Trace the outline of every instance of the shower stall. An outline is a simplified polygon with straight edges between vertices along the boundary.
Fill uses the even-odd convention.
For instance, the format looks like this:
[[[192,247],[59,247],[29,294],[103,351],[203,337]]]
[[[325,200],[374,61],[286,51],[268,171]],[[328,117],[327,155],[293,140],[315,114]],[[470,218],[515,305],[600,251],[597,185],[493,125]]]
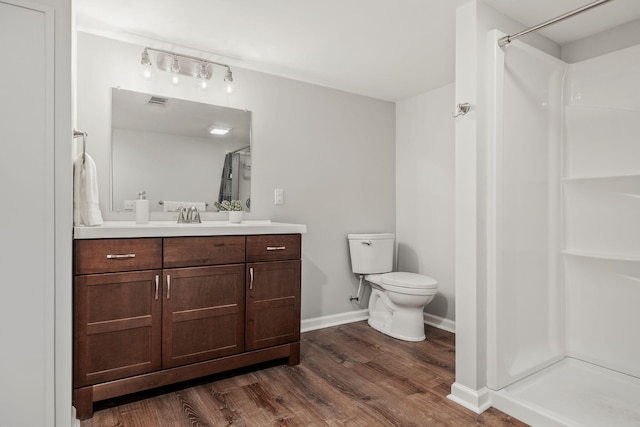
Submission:
[[[571,65],[518,41],[500,48],[497,42],[504,34],[493,31],[490,101],[488,116],[486,208],[486,379],[490,404],[533,425],[640,426],[640,44]]]

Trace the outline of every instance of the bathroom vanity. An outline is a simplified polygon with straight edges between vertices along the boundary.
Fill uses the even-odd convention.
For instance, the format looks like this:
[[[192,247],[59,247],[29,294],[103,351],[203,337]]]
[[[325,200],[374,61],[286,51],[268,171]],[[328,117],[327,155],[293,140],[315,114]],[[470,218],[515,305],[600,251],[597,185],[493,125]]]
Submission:
[[[78,418],[92,417],[94,402],[276,359],[286,359],[289,365],[299,364],[300,350],[301,234],[307,231],[304,225],[259,222],[234,225],[219,221],[193,225],[180,225],[160,221],[141,226],[125,222],[107,223],[99,227],[77,227],[74,231],[74,359],[73,398]]]

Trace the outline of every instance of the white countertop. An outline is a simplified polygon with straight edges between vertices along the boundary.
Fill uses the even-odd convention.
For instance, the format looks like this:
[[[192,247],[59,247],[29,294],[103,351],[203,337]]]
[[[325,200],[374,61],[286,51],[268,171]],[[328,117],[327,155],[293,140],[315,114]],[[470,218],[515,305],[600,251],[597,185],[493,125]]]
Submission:
[[[101,226],[80,226],[74,227],[74,239],[124,238],[147,237],[203,236],[218,235],[242,235],[265,234],[306,234],[306,225],[272,222],[268,220],[248,220],[238,224],[233,224],[226,221],[204,221],[200,224],[179,224],[174,221],[150,221],[145,225],[137,224],[133,221],[105,221]]]

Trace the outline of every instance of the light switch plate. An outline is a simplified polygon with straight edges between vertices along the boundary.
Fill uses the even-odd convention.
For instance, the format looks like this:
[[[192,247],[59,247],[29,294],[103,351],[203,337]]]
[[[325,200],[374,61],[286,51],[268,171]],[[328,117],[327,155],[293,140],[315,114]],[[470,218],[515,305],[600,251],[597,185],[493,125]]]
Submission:
[[[283,205],[284,203],[284,190],[282,189],[275,189],[275,198],[274,203],[277,205]]]

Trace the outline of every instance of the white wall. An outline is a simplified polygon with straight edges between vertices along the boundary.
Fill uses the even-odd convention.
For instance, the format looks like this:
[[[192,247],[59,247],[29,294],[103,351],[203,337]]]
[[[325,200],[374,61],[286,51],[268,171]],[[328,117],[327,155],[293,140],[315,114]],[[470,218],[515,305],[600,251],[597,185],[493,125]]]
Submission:
[[[454,85],[450,84],[397,103],[396,108],[396,230],[398,270],[419,273],[431,276],[438,281],[438,295],[425,307],[425,312],[455,321],[454,301],[455,297],[454,266],[454,128],[455,121],[451,116],[454,106]]]
[[[640,20],[635,20],[621,25],[564,45],[561,48],[561,59],[569,63],[577,62],[592,58],[614,51],[640,44]]]
[[[564,296],[566,348],[567,355],[640,378],[640,342],[637,326],[640,322],[640,312],[637,307],[640,296],[640,239],[638,191],[640,187],[640,73],[640,44],[570,65],[565,88],[566,107],[565,112],[566,135],[565,150],[564,215],[565,219]]]
[[[497,29],[509,35],[526,27],[477,0],[471,0],[457,9],[456,30],[456,56],[455,103],[469,102],[472,106],[471,112],[455,121],[455,212],[456,366],[456,381],[452,387],[451,399],[472,410],[481,412],[490,406],[486,384],[486,337],[487,217],[487,136],[489,131],[488,112],[492,107],[488,95],[488,63],[492,60],[489,54],[489,30]],[[536,33],[521,40],[556,57],[560,56],[560,46]]]
[[[4,70],[0,91],[3,95],[0,104],[1,115],[0,140],[7,155],[0,163],[3,184],[0,189],[3,199],[16,206],[25,206],[16,222],[15,209],[5,209],[0,216],[0,253],[3,275],[3,292],[0,307],[0,425],[15,426],[71,426],[71,158],[71,2],[67,0],[41,0],[36,2],[10,1],[0,3],[0,44],[6,60],[23,66]]]
[[[357,290],[357,278],[351,273],[346,233],[395,231],[395,104],[234,67],[235,91],[227,96],[220,78],[206,93],[185,82],[176,88],[170,84],[165,73],[157,72],[155,81],[147,82],[139,77],[138,68],[143,47],[84,33],[78,34],[78,127],[89,133],[87,149],[97,163],[102,210],[107,219],[133,219],[132,214],[107,214],[109,185],[110,89],[114,87],[251,110],[252,114],[252,204],[249,218],[268,218],[275,221],[307,224],[308,232],[303,238],[302,319],[306,319],[358,310],[360,306],[348,300]],[[285,204],[277,207],[273,202],[275,188],[284,188]]]

